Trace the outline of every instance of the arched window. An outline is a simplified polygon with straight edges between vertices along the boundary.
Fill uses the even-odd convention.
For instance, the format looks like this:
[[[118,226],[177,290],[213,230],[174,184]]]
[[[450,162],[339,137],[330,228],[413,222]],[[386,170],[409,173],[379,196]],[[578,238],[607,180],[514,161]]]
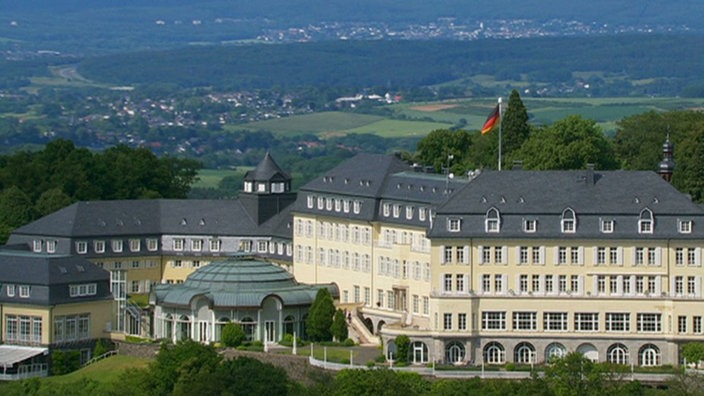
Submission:
[[[177,320],[176,336],[176,340],[185,340],[190,338],[191,323],[189,317],[185,315],[180,315]]]
[[[639,351],[639,364],[646,367],[655,366],[659,366],[661,363],[661,355],[659,349],[656,345],[650,344],[646,344],[641,347]]]
[[[545,358],[546,362],[549,362],[556,358],[562,358],[566,356],[567,352],[565,346],[559,343],[551,343],[546,347],[545,354]]]
[[[254,340],[254,337],[256,326],[253,319],[248,317],[244,317],[240,322],[241,325],[244,331],[246,336],[246,340],[250,341]]]
[[[398,360],[398,351],[397,346],[393,340],[389,340],[387,346],[387,352],[386,356],[387,360],[394,360],[392,361]]]
[[[517,345],[514,351],[514,362],[518,364],[528,364],[535,363],[535,349],[533,345],[526,342],[522,342]]]
[[[167,314],[163,316],[162,337],[167,340],[171,340],[173,331],[173,319],[171,315]]]
[[[624,344],[618,343],[610,346],[607,351],[607,361],[611,363],[618,364],[624,364],[624,365],[629,363],[629,354],[628,349]]]
[[[561,229],[563,233],[574,233],[576,230],[576,218],[575,211],[570,208],[568,208],[563,211],[561,221]]]
[[[466,354],[464,345],[457,341],[452,341],[447,344],[445,348],[446,362],[450,364],[455,364],[462,363],[464,359]]]
[[[284,334],[289,334],[293,335],[296,330],[296,321],[294,316],[290,315],[289,315],[284,318],[283,323],[283,327]],[[300,333],[295,336],[300,337]]]
[[[500,230],[500,216],[499,211],[495,208],[491,208],[486,212],[485,223],[485,232],[490,233],[498,233]]]
[[[646,234],[650,234],[653,232],[654,224],[653,215],[652,211],[646,208],[641,211],[639,218],[638,227],[639,233]]]
[[[215,326],[215,341],[221,341],[222,339],[222,331],[225,325],[229,324],[231,320],[227,317],[222,317],[218,319],[217,320]]]
[[[484,359],[485,363],[490,364],[503,364],[505,361],[505,351],[503,345],[499,343],[495,342],[489,342],[484,348]]]

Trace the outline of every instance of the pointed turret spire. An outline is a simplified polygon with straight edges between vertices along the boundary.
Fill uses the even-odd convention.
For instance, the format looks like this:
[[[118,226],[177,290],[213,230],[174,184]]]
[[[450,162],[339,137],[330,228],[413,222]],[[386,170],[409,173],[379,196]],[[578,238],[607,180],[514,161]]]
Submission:
[[[674,158],[673,160],[674,144],[670,142],[669,132],[666,139],[666,140],[662,147],[663,149],[663,160],[660,162],[658,172],[666,181],[671,182],[672,176],[674,171],[675,165]]]

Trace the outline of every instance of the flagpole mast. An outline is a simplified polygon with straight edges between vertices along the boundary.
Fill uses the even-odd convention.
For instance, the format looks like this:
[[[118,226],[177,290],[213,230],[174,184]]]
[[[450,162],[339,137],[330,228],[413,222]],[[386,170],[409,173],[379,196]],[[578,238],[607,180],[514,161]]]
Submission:
[[[500,97],[498,98],[499,116],[499,126],[498,149],[498,170],[501,171],[502,165],[502,98]]]

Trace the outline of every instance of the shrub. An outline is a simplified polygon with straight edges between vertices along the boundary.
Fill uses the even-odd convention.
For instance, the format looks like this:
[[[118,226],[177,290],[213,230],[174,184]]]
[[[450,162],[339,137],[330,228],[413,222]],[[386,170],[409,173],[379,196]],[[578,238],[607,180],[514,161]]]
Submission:
[[[515,371],[516,367],[514,363],[507,363],[505,366],[506,371]]]
[[[348,364],[350,363],[350,359],[348,358],[344,358],[340,360],[340,363],[343,364]]]
[[[398,363],[406,363],[409,355],[410,344],[410,340],[408,336],[404,335],[396,336],[395,342],[397,346],[397,351],[398,355],[396,359]]]
[[[357,344],[350,338],[348,338],[344,340],[343,345],[349,347],[355,346]]]
[[[377,364],[373,361],[369,361],[366,363],[366,367],[371,368],[375,367],[376,365]]]
[[[382,363],[386,362],[386,358],[385,355],[381,354],[375,358],[375,361],[378,363]]]
[[[237,347],[243,343],[246,338],[246,335],[241,325],[239,324],[230,322],[223,327],[222,332],[221,340],[224,345],[228,347]]]
[[[78,350],[74,350],[64,351],[58,350],[53,352],[51,357],[52,363],[52,368],[51,370],[53,375],[61,375],[69,373],[74,371],[80,368],[80,353]]]

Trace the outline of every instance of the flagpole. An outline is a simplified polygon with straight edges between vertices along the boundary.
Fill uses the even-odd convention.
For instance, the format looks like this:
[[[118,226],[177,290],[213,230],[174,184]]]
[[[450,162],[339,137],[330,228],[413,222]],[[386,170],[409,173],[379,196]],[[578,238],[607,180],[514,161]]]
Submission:
[[[500,97],[498,98],[499,114],[499,128],[498,149],[498,170],[501,171],[502,163],[502,98]]]

